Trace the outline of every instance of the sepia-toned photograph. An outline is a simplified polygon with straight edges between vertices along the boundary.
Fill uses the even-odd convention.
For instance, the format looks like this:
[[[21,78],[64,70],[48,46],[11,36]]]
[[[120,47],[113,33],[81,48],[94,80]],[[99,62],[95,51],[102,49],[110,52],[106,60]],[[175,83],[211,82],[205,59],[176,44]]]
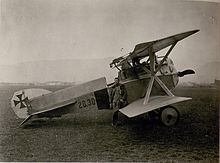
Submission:
[[[169,163],[178,162],[219,163],[219,122],[220,90],[220,0],[214,0],[72,0],[0,0],[0,117],[0,162],[160,162]]]

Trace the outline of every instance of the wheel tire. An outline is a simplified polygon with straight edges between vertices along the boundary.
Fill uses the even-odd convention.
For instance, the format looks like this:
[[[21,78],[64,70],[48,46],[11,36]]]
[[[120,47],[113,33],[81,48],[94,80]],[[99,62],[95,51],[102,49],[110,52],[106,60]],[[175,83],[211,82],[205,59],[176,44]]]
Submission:
[[[162,108],[160,112],[160,120],[162,124],[168,127],[170,127],[176,125],[178,123],[180,115],[179,111],[174,107],[172,106],[167,106],[163,108]]]

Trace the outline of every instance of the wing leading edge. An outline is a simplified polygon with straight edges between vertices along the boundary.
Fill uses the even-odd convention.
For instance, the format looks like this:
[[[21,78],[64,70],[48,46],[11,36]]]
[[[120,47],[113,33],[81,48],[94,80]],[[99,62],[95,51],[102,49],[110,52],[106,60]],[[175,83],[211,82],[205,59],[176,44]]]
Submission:
[[[151,96],[147,104],[145,105],[143,104],[144,100],[144,98],[138,99],[140,100],[135,101],[127,106],[119,110],[122,113],[129,117],[129,118],[137,116],[151,111],[168,105],[184,101],[191,100],[192,98],[185,97],[171,96]]]

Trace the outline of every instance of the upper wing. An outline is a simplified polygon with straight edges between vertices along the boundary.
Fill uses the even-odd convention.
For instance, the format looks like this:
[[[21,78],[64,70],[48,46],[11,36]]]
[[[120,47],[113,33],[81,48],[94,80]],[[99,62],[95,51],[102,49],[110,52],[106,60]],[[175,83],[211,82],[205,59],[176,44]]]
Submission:
[[[132,60],[138,58],[143,58],[147,56],[149,56],[150,53],[155,53],[171,45],[173,45],[179,41],[199,31],[200,30],[191,30],[193,31],[189,31],[182,33],[181,33],[171,36],[161,39],[153,41],[141,43],[136,45],[133,51],[134,52],[129,53],[128,55],[124,56],[114,59],[110,64],[111,68],[113,65],[120,65],[125,60]]]
[[[132,59],[142,57],[148,56],[150,52],[149,48],[152,47],[152,52],[154,53],[163,49],[189,36],[199,31],[200,30],[194,30],[190,31],[178,34],[168,37],[159,40],[147,42],[136,45],[133,51],[130,56],[127,56]]]
[[[168,105],[183,101],[189,100],[192,99],[187,97],[169,96],[151,96],[147,104],[145,105],[143,104],[144,98],[138,100],[119,110],[120,112],[124,114],[130,118],[130,117],[134,117],[151,111]]]

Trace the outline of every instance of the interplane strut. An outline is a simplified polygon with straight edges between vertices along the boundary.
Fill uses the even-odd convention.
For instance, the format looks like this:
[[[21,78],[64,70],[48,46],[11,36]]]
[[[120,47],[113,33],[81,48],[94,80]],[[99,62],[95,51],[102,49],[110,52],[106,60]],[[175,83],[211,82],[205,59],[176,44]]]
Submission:
[[[156,57],[154,52],[152,52],[152,47],[149,48],[149,52],[150,66],[150,70],[149,70],[145,67],[143,67],[143,68],[146,72],[151,74],[151,77],[149,82],[148,85],[146,93],[143,104],[146,105],[148,103],[152,89],[154,82],[155,81],[156,81],[168,96],[175,96],[172,93],[163,82],[163,81],[160,80],[158,76],[156,76],[156,73],[159,71],[163,64],[166,59],[176,44],[178,42],[174,42],[170,48],[167,52],[163,59],[162,59],[160,63],[156,69],[155,71],[155,57]]]

